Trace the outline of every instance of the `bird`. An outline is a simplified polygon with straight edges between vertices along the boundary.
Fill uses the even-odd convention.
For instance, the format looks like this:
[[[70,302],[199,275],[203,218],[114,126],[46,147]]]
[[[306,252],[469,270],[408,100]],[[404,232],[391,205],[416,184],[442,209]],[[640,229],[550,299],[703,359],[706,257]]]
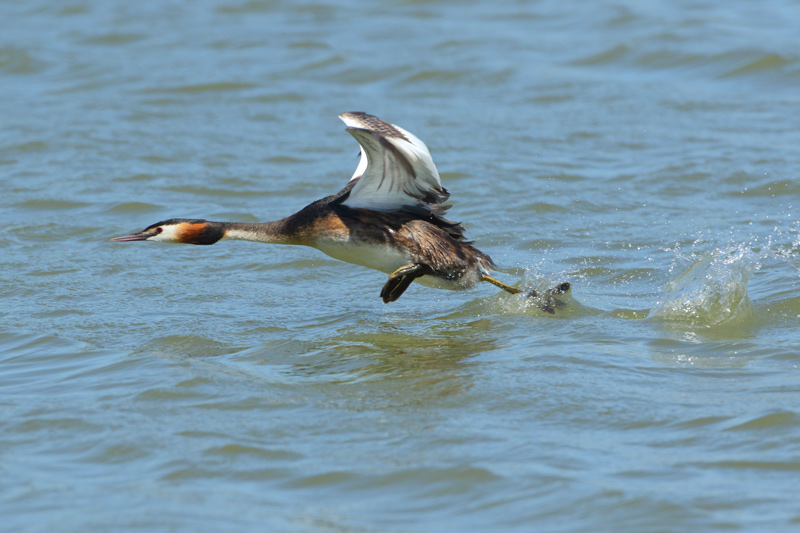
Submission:
[[[433,288],[459,290],[475,288],[480,282],[488,282],[511,294],[524,292],[489,275],[496,267],[490,256],[476,248],[465,236],[463,224],[448,220],[443,215],[452,205],[444,203],[451,197],[441,180],[428,148],[420,139],[405,129],[363,112],[346,112],[339,115],[360,147],[360,160],[352,177],[341,191],[316,201],[282,219],[260,223],[218,222],[201,219],[173,218],[157,222],[136,233],[111,238],[117,242],[143,241],[211,245],[222,240],[242,240],[276,244],[302,245],[312,247],[336,259],[387,273],[388,278],[379,294],[384,303],[397,301],[413,281]],[[562,303],[555,297],[570,290],[568,282],[544,293],[540,307],[549,312]],[[526,296],[541,297],[531,289]]]

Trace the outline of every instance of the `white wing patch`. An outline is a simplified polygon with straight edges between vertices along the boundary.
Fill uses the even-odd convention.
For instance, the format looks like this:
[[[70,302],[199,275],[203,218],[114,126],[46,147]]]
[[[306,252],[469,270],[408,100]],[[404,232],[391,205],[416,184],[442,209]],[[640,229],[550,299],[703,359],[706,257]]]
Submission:
[[[368,165],[368,160],[363,149],[360,152],[360,160],[358,165],[350,181],[351,181],[362,176],[366,170]]]
[[[450,196],[442,186],[439,175],[428,149],[422,141],[408,131],[367,114],[354,112],[339,115],[361,147],[361,160],[351,180],[360,177],[344,204],[356,208],[364,208],[388,212],[402,210],[432,212],[432,204],[441,204]]]

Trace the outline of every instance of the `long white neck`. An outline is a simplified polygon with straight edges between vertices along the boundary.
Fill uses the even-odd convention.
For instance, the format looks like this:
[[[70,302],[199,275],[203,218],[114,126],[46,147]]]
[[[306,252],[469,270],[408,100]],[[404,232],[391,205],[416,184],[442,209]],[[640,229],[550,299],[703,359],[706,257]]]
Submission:
[[[242,240],[266,243],[285,244],[292,244],[295,240],[287,230],[286,224],[283,219],[278,221],[259,223],[248,223],[226,222],[221,223],[224,231],[223,240]]]

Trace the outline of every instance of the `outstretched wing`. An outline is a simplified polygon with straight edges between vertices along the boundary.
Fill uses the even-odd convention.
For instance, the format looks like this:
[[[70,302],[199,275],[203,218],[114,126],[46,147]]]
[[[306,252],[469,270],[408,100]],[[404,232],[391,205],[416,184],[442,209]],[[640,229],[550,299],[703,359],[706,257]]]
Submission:
[[[361,147],[361,160],[351,180],[359,178],[343,204],[355,208],[363,208],[389,212],[403,210],[414,213],[440,215],[450,206],[440,205],[449,198],[449,193],[441,184],[440,178],[426,145],[418,138],[404,129],[362,112],[349,112],[339,115]]]

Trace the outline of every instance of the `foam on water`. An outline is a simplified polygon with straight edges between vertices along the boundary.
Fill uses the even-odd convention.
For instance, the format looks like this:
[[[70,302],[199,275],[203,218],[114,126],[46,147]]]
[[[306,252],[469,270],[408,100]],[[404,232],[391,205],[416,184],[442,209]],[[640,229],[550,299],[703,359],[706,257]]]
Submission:
[[[656,304],[650,316],[665,320],[686,323],[692,326],[709,327],[745,319],[752,314],[752,305],[748,296],[747,286],[753,272],[759,266],[761,254],[753,251],[745,244],[716,248],[715,250],[690,257],[689,267],[668,284],[666,292]]]

